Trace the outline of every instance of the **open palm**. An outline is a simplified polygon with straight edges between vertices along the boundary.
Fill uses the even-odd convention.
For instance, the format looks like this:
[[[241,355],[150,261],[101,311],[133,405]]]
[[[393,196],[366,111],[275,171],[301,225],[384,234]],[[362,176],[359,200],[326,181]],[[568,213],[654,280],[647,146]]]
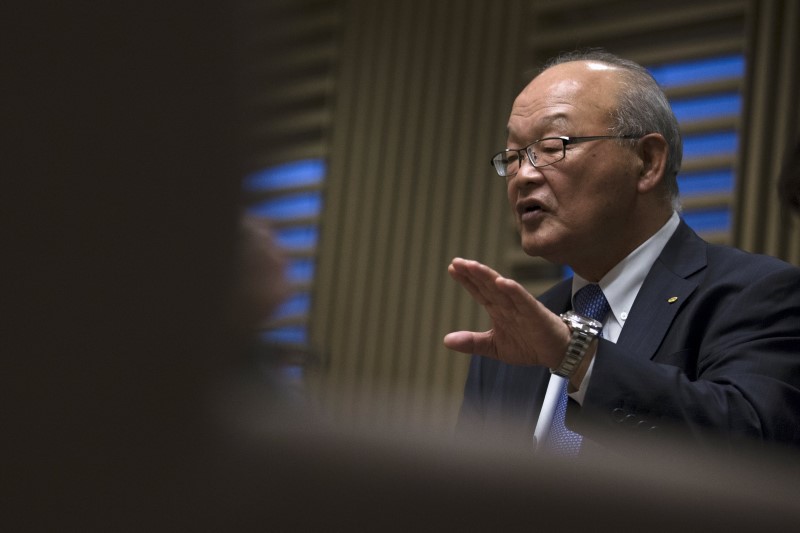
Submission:
[[[459,331],[448,334],[443,341],[448,348],[461,352],[488,356],[514,365],[543,365],[553,368],[557,366],[569,341],[569,330],[559,317],[547,309],[518,283],[502,276],[487,266],[475,261],[455,258],[448,267],[449,274],[469,292],[473,299],[485,308],[492,322],[492,329],[484,332]]]

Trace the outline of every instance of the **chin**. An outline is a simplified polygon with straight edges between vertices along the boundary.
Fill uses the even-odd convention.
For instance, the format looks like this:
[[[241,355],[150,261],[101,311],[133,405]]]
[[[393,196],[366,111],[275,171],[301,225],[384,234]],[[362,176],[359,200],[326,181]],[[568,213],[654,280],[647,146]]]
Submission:
[[[546,252],[546,247],[543,247],[539,241],[532,239],[527,239],[523,236],[521,240],[521,247],[524,252],[528,255],[532,257],[543,257]]]
[[[561,254],[559,254],[556,246],[551,243],[535,237],[522,235],[521,240],[521,248],[528,256],[535,257],[539,257],[549,262],[556,264],[561,264]]]

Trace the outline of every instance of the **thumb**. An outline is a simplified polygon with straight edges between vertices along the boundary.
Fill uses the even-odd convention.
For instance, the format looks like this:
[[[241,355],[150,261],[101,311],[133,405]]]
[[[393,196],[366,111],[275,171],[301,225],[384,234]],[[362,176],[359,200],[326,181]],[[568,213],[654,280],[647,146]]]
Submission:
[[[444,345],[448,348],[460,352],[470,354],[489,355],[492,353],[491,346],[491,337],[490,332],[482,332],[458,331],[447,334],[444,338]]]

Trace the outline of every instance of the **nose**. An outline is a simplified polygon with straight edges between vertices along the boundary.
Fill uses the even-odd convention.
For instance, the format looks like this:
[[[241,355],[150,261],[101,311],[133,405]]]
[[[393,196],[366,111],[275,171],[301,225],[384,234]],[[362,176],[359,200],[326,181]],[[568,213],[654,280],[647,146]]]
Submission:
[[[510,180],[509,185],[511,188],[512,184],[518,188],[524,188],[535,184],[539,182],[543,179],[543,175],[540,169],[534,166],[528,158],[524,157],[516,173]]]

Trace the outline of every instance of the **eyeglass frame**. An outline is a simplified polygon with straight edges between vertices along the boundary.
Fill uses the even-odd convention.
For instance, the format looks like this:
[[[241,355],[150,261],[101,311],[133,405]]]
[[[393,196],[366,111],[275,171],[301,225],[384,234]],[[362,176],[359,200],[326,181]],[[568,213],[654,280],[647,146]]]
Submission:
[[[512,149],[508,148],[493,155],[489,162],[496,172],[501,177],[512,177],[517,174],[523,163],[520,163],[516,173],[503,175],[499,171],[493,161],[502,154],[506,154],[510,152],[516,152],[520,161],[523,161],[522,152],[525,152],[529,161],[534,168],[540,168],[548,166],[561,161],[566,158],[566,146],[572,144],[578,144],[595,140],[614,139],[639,139],[645,135],[631,134],[624,135],[577,136],[572,137],[568,136],[558,136],[541,138],[520,149]],[[531,148],[542,141],[558,139],[562,141],[562,156],[558,159],[549,163],[541,164],[535,164]]]

